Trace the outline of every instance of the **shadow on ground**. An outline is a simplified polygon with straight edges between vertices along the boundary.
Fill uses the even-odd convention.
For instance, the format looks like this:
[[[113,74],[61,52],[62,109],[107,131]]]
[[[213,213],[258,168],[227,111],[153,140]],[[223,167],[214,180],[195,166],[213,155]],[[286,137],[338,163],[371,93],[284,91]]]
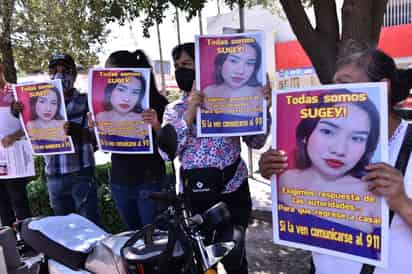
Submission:
[[[246,240],[248,261],[249,263],[249,274],[305,274],[309,273],[310,263],[310,252],[278,245],[274,245],[272,238],[272,227],[271,223],[258,220],[254,220],[249,226]],[[225,273],[220,266],[218,272],[223,274]]]

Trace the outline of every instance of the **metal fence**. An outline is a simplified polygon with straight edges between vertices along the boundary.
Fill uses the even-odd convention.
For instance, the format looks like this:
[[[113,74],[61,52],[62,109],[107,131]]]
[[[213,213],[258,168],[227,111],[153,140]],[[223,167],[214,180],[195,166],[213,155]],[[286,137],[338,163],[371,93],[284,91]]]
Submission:
[[[411,24],[412,22],[412,0],[389,0],[387,6],[386,11],[384,17],[384,21],[383,25],[386,27],[389,26],[393,26],[407,24]]]

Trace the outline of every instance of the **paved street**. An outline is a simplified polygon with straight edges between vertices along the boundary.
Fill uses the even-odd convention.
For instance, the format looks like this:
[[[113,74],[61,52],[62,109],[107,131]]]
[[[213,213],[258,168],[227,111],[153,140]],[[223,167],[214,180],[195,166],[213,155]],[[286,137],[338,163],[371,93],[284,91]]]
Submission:
[[[249,265],[249,274],[304,274],[308,273],[310,264],[310,254],[309,252],[277,245],[273,244],[272,239],[272,224],[263,221],[255,220],[250,225],[248,230],[246,243],[247,247],[247,253]],[[226,274],[222,266],[219,266],[219,274]]]

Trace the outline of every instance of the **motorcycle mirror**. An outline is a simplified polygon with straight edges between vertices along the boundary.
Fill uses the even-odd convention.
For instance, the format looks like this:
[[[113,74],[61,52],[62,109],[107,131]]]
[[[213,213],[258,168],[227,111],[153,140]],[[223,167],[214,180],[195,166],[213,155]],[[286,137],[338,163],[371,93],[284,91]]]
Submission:
[[[177,148],[177,135],[176,131],[172,125],[168,124],[161,128],[158,134],[159,146],[161,150],[167,154],[170,160],[174,160],[176,152]]]

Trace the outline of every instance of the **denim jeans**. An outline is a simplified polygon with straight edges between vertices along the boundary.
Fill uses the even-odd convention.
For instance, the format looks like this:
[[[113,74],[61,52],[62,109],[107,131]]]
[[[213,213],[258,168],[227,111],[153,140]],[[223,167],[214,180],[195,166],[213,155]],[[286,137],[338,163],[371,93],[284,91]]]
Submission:
[[[161,180],[153,180],[137,183],[139,184],[120,184],[113,181],[110,184],[110,190],[121,218],[128,230],[136,230],[141,228],[147,224],[153,223],[155,217],[157,213],[157,203],[148,197],[150,192],[159,191],[161,190]]]
[[[65,215],[71,213],[77,213],[87,218],[93,222],[99,225],[99,217],[97,203],[97,192],[93,166],[82,169],[78,172],[55,176],[47,176],[48,189],[50,202],[55,214],[58,215]]]

